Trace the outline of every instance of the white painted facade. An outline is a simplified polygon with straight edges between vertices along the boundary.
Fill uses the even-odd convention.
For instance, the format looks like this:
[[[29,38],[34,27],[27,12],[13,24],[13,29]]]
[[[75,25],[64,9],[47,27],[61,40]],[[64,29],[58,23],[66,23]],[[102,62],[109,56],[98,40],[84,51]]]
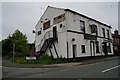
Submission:
[[[93,19],[80,14],[76,12],[72,11],[68,9],[55,8],[53,7],[48,6],[46,10],[40,19],[35,27],[35,45],[36,51],[37,53],[40,49],[40,43],[42,47],[42,44],[43,44],[45,40],[43,40],[44,35],[49,31],[50,31],[48,35],[46,35],[44,39],[47,39],[48,36],[51,37],[53,36],[53,27],[56,26],[57,30],[57,41],[54,42],[56,49],[57,52],[59,57],[71,58],[82,57],[94,56],[98,56],[105,55],[105,53],[103,49],[103,42],[106,42],[107,47],[110,43],[111,52],[107,51],[107,55],[112,55],[113,53],[113,46],[111,41],[112,39],[111,33],[111,29],[110,26],[107,25]],[[53,21],[55,17],[61,15],[61,14],[65,14],[65,20],[62,21],[57,24],[53,24]],[[49,48],[44,52],[46,53],[50,55],[52,54],[50,53],[52,52],[54,58],[58,58],[57,57],[54,47],[53,49],[53,45],[52,44],[50,50]],[[43,23],[47,21],[48,20],[50,20],[50,28],[43,30]],[[96,39],[97,40],[91,39],[84,39],[84,35],[87,34],[96,36],[97,35]],[[94,25],[93,24],[97,26],[97,34],[96,33],[91,33],[91,29],[90,25]],[[84,21],[85,25],[85,33],[82,31],[81,30],[80,25],[81,27],[80,20]],[[99,52],[96,52],[96,42],[98,42]],[[103,36],[102,28],[106,29],[105,30],[105,38]],[[82,44],[85,48],[85,52],[81,52],[83,51],[82,45],[81,47]],[[108,37],[107,32],[106,30],[109,30],[109,40]],[[40,30],[41,32],[41,34],[39,36],[38,33]],[[75,45],[74,52],[73,49],[73,45]],[[60,29],[60,24],[62,24],[62,26]],[[51,50],[51,52],[49,51]],[[42,42],[41,41],[42,39]]]

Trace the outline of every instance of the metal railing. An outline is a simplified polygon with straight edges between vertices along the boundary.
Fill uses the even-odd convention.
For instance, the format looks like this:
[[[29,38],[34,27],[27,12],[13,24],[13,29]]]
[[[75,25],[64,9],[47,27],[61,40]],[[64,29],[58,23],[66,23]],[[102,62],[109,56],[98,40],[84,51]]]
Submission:
[[[41,40],[40,44],[38,45],[38,49],[39,51],[42,47],[46,39],[53,37],[53,30],[49,30],[51,31],[46,32],[42,39]]]

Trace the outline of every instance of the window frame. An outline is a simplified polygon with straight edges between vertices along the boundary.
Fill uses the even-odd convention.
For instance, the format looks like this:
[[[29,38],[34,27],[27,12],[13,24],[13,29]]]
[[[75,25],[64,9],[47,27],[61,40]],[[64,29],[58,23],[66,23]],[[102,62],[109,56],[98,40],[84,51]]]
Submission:
[[[105,32],[105,28],[102,28],[103,37],[105,38],[106,37]]]
[[[107,28],[107,36],[109,40],[110,38],[110,32]]]
[[[37,35],[40,35],[41,33],[41,31],[39,31],[38,30]]]
[[[86,53],[85,46],[86,45],[81,45],[81,53]]]
[[[84,32],[85,34],[85,21],[81,20],[80,21],[80,31]],[[81,25],[82,22],[82,27]]]
[[[112,53],[111,49],[111,45],[112,44],[108,43],[108,52],[111,53]]]

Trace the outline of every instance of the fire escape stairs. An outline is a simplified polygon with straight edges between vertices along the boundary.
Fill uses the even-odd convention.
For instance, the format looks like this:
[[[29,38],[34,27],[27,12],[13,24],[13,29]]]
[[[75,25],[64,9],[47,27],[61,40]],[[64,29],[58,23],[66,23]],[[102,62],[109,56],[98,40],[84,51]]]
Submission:
[[[53,38],[49,38],[47,39],[46,39],[43,45],[40,50],[40,55],[38,56],[42,56],[45,52],[49,46],[50,46],[54,43],[55,39]]]
[[[54,49],[57,57],[59,58],[56,48],[54,42],[57,41],[57,36],[55,36],[53,32],[52,36],[50,36],[52,31],[49,31],[47,32],[46,33],[42,39],[39,46],[40,48],[38,52],[37,53],[36,57],[38,58],[43,55],[46,51],[48,48],[50,50],[51,56],[52,54],[50,47],[53,45],[53,49]],[[46,37],[47,37],[47,38],[46,39]]]

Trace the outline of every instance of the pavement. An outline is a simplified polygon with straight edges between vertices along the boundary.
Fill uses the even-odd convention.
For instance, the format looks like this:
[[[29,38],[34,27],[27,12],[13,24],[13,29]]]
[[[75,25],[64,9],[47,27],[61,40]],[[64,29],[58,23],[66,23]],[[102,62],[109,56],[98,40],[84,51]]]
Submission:
[[[11,67],[5,67],[4,65],[3,70],[3,78],[30,78],[28,79],[33,78],[33,79],[36,78],[44,78],[42,79],[47,78],[47,79],[50,78],[117,78],[119,77],[118,68],[120,67],[119,60],[120,62],[120,57],[109,57],[107,58],[95,60],[86,61],[80,62],[76,62],[64,64],[55,64],[51,66],[58,66],[56,67],[47,67],[43,68],[42,66],[41,68],[39,67],[29,68],[25,67],[27,68]],[[47,65],[45,66],[49,66],[51,65]]]
[[[4,64],[1,66],[5,67],[9,67],[20,68],[50,68],[57,67],[70,66],[80,65],[82,63],[80,62],[76,62],[68,63],[54,64],[23,64],[13,63],[7,60],[4,60],[2,63]]]
[[[66,69],[63,69],[55,71],[49,72],[42,74],[40,73],[32,75],[25,76],[21,76],[18,78],[118,78],[119,76],[118,70],[120,66],[120,64],[118,64],[118,59],[113,59],[109,60],[101,62],[89,64],[83,65],[81,65],[74,67]]]

